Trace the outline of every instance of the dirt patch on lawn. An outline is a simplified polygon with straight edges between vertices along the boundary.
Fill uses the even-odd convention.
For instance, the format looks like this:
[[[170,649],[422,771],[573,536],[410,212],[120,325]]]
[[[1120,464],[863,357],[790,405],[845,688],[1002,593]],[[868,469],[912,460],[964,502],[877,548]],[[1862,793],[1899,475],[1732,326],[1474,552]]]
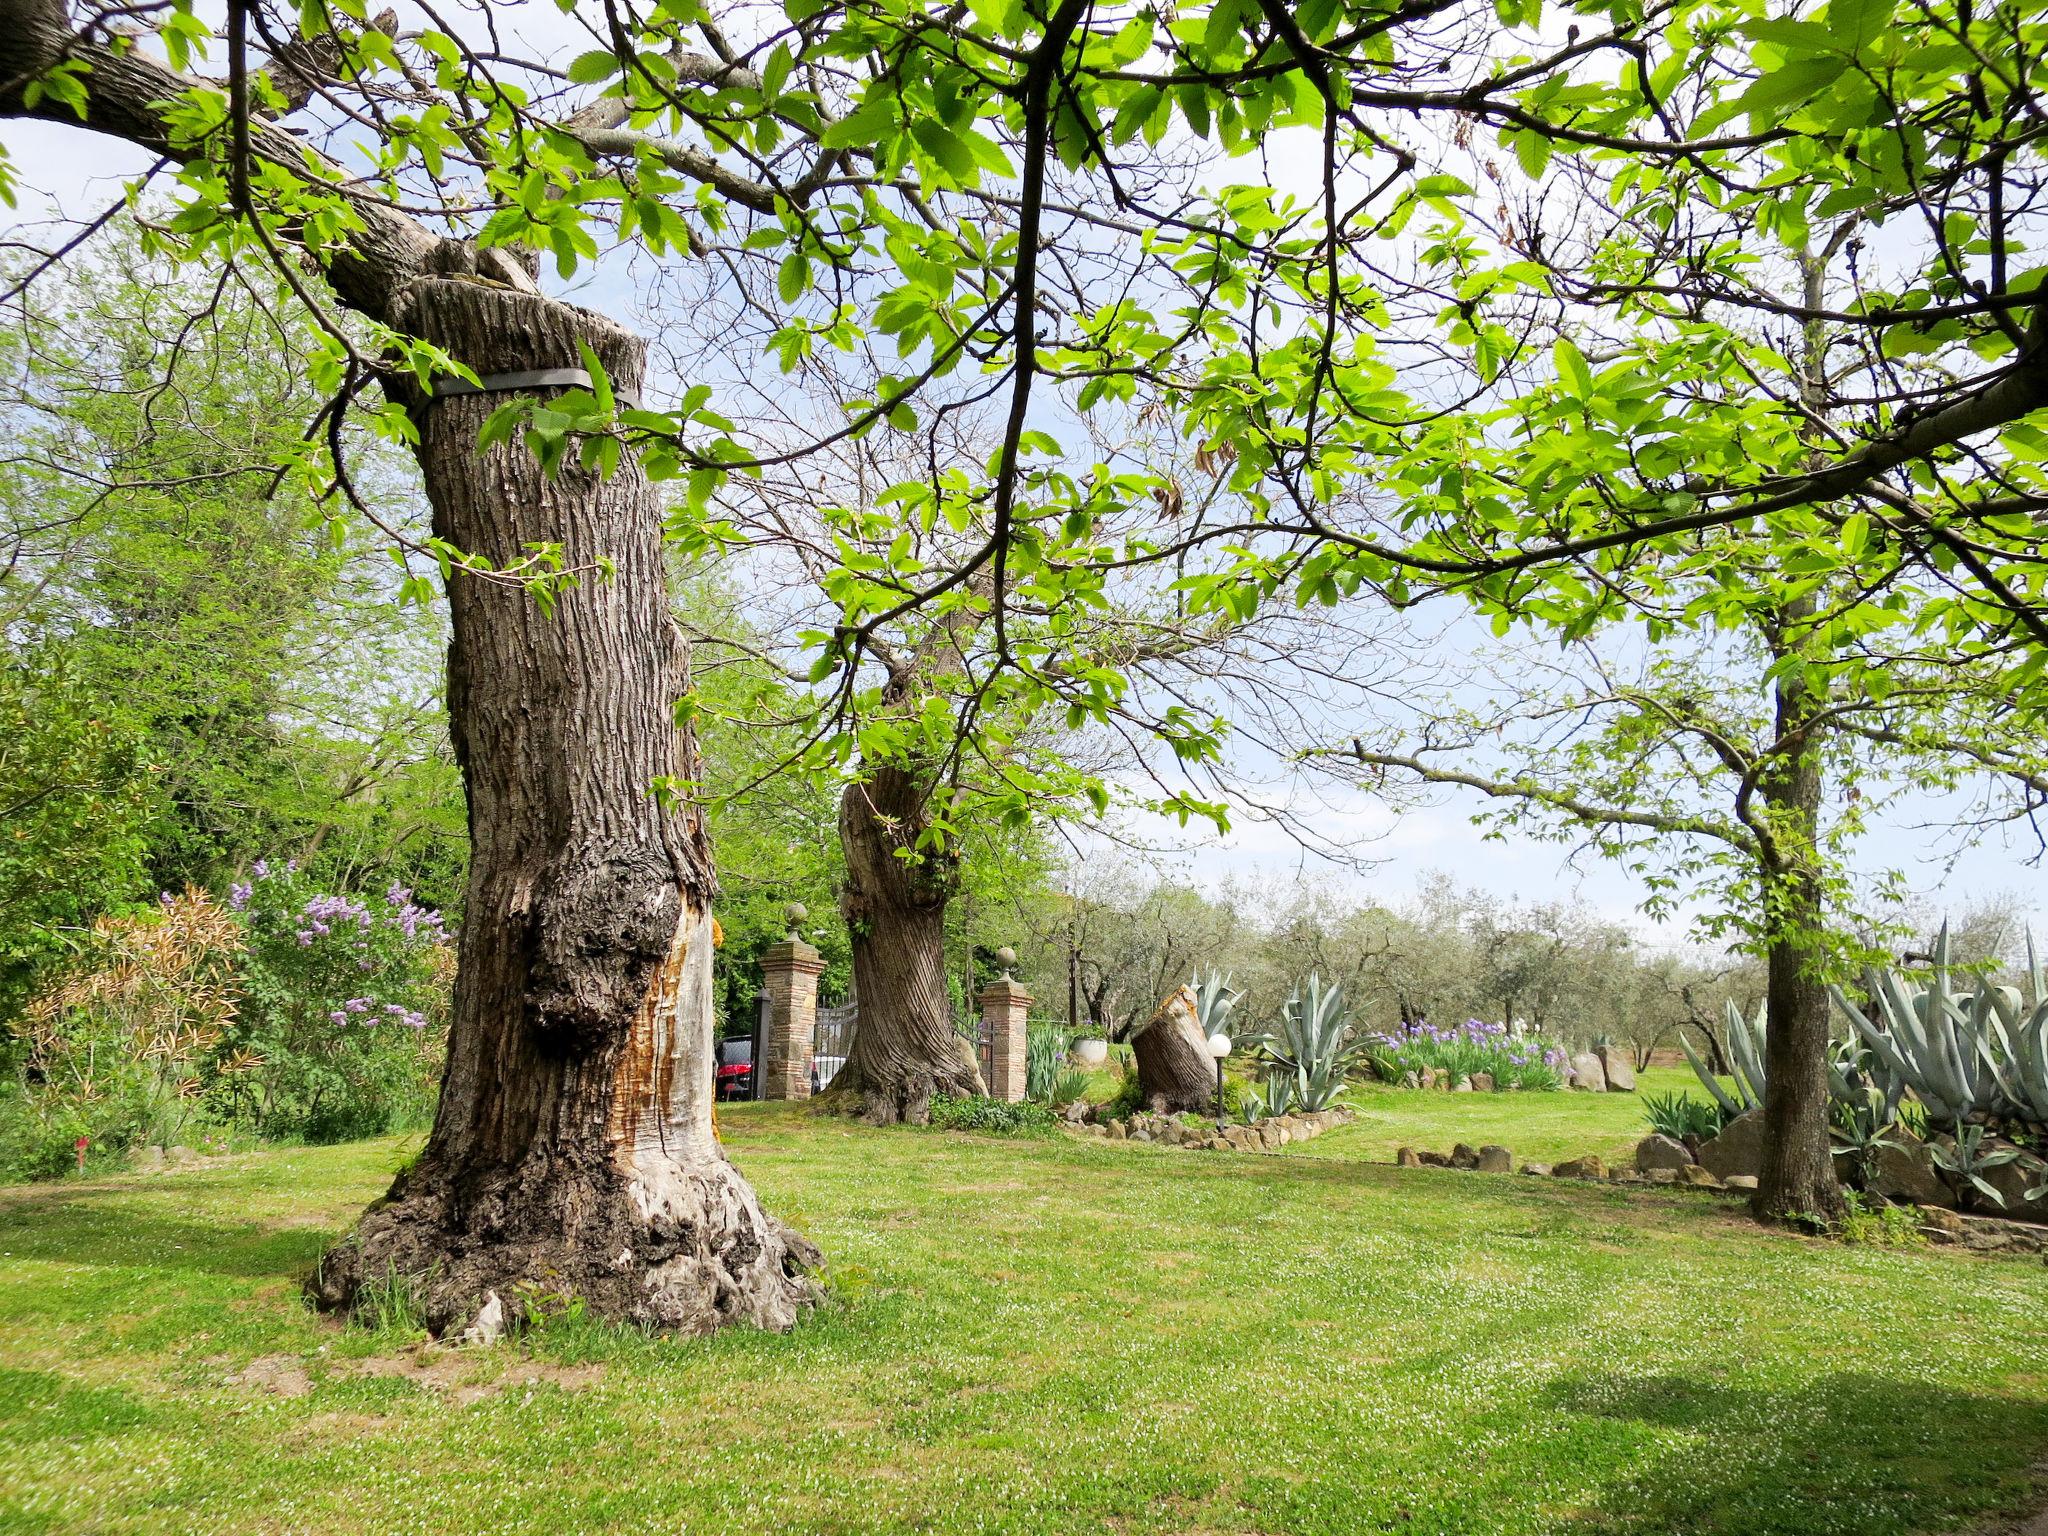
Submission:
[[[391,1356],[377,1356],[355,1361],[347,1368],[352,1375],[402,1380],[465,1405],[500,1393],[544,1385],[575,1393],[603,1381],[606,1369],[598,1363],[571,1366],[523,1359],[493,1374],[491,1358],[426,1345]]]
[[[312,1391],[313,1383],[302,1362],[296,1357],[284,1355],[257,1357],[229,1379],[231,1384],[262,1391],[284,1398],[300,1398]]]

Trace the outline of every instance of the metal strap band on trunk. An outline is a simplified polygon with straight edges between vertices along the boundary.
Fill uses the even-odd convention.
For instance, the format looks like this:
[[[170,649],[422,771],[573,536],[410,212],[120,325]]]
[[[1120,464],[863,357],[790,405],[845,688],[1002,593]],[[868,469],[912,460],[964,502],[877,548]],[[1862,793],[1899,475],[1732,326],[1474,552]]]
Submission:
[[[478,383],[472,384],[465,380],[450,378],[434,380],[431,397],[437,399],[470,394],[506,392],[540,388],[594,388],[594,381],[588,372],[580,368],[557,368],[481,376]],[[617,397],[620,404],[628,408],[637,408],[637,400],[620,393]]]

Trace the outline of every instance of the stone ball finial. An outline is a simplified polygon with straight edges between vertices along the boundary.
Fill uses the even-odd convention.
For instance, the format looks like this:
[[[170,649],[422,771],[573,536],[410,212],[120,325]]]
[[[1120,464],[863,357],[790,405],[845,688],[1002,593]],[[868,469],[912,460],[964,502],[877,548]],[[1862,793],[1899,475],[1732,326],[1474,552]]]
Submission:
[[[1017,954],[1013,948],[1006,946],[996,950],[995,959],[1002,969],[1006,978],[1017,963]]]
[[[784,907],[784,915],[790,929],[791,936],[796,937],[799,926],[808,916],[808,909],[802,902],[792,901]]]

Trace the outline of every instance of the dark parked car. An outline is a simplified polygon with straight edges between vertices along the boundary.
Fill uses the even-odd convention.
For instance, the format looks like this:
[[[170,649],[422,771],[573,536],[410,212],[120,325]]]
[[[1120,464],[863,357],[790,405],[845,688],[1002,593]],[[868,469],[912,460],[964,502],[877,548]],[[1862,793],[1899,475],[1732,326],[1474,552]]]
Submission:
[[[717,1064],[715,1070],[715,1098],[719,1100],[750,1100],[755,1096],[754,1085],[753,1041],[751,1037],[721,1039],[717,1046]]]

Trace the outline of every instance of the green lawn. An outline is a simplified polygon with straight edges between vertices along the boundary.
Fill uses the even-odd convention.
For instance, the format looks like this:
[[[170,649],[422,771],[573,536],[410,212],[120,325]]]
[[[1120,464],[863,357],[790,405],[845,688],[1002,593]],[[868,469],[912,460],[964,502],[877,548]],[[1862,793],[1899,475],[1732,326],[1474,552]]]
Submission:
[[[1376,1096],[1363,1123],[1278,1158],[1068,1140],[1005,1141],[826,1122],[763,1105],[724,1116],[733,1153],[770,1201],[822,1242],[835,1265],[835,1302],[793,1334],[669,1342],[567,1329],[477,1355],[407,1356],[403,1337],[335,1328],[300,1307],[295,1278],[388,1176],[392,1143],[262,1153],[172,1174],[0,1191],[0,1532],[1235,1532],[1943,1532],[2039,1503],[2027,1472],[2048,1450],[2048,1267],[1939,1253],[1848,1248],[1757,1231],[1715,1196],[1391,1168],[1355,1155],[1403,1139],[1429,1145],[1485,1112],[1545,1117],[1543,1131],[1465,1133],[1544,1153],[1564,1150],[1562,1114],[1587,1116],[1585,1138],[1626,1135],[1628,1114],[1608,1100],[1519,1095],[1476,1104],[1410,1103],[1433,1127],[1403,1137]]]
[[[1380,1085],[1358,1086],[1344,1100],[1357,1112],[1357,1120],[1298,1148],[1300,1154],[1390,1161],[1402,1145],[1445,1151],[1461,1141],[1476,1147],[1490,1142],[1507,1146],[1518,1161],[1554,1162],[1594,1152],[1611,1162],[1632,1160],[1633,1147],[1649,1131],[1643,1117],[1641,1095],[1685,1091],[1702,1100],[1707,1096],[1689,1067],[1653,1069],[1641,1075],[1638,1094],[1593,1094],[1569,1092],[1462,1094],[1439,1091],[1425,1093]]]

